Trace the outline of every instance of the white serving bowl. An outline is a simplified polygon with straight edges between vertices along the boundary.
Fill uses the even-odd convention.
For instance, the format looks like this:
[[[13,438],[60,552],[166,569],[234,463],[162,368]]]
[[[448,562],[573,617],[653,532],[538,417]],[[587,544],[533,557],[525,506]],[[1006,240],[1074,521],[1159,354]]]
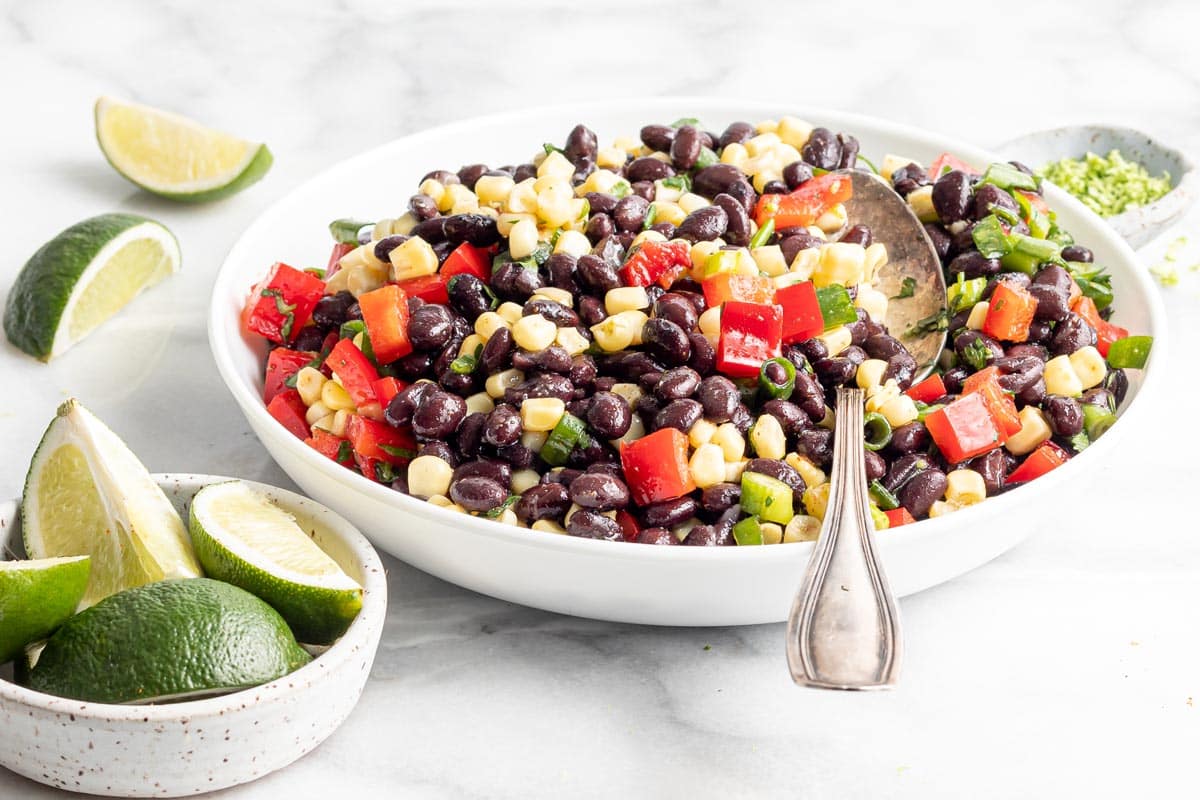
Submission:
[[[261,397],[265,343],[241,332],[238,318],[248,290],[276,260],[299,266],[323,266],[331,244],[325,225],[339,216],[370,219],[401,214],[422,175],[434,168],[456,168],[463,163],[522,163],[546,141],[561,141],[576,123],[585,122],[606,142],[618,135],[635,135],[643,124],[697,116],[717,131],[736,119],[755,121],[790,113],[859,137],[863,153],[875,160],[889,151],[928,163],[945,150],[983,166],[997,158],[973,146],[880,120],[838,112],[726,100],[665,98],[522,111],[451,124],[404,138],[341,163],[307,182],[263,213],[231,249],[216,280],[209,321],[210,346],[223,379],[267,451],[306,492],[355,521],[378,546],[417,567],[456,584],[506,600],[563,613],[608,620],[667,625],[732,625],[784,620],[811,550],[811,544],[715,548],[667,547],[588,540],[506,526],[438,508],[365,479],[315,452],[267,415]],[[1111,454],[1128,421],[1124,420],[1078,458],[1032,484],[957,513],[881,534],[878,539],[892,588],[903,596],[969,571],[1008,549],[1037,527],[1065,522],[1069,499],[1080,499],[1092,470]],[[1117,323],[1157,338],[1151,364],[1142,374],[1134,370],[1124,416],[1143,414],[1145,396],[1162,382],[1166,327],[1158,295],[1125,242],[1075,200],[1051,186],[1046,194],[1063,222],[1111,270],[1118,299]]]
[[[1080,158],[1089,152],[1103,156],[1115,148],[1127,159],[1142,164],[1153,177],[1169,172],[1172,190],[1155,201],[1103,219],[1134,248],[1142,247],[1180,219],[1200,195],[1200,179],[1196,174],[1192,159],[1185,153],[1162,143],[1145,133],[1129,128],[1104,125],[1079,125],[1033,132],[1008,141],[996,147],[997,152],[1019,160],[1037,169],[1050,162],[1066,158]]]
[[[284,767],[318,746],[347,718],[360,697],[376,653],[386,611],[386,577],[377,553],[353,525],[337,514],[296,493],[248,481],[293,515],[319,546],[364,587],[362,610],[344,635],[310,663],[275,682],[215,698],[161,705],[121,705],[90,703],[43,694],[0,679],[0,765],[36,781],[71,791],[118,797],[173,797],[212,791],[251,781]],[[155,476],[181,514],[200,487],[231,479],[204,475],[163,474]],[[0,550],[22,552],[18,501],[0,503]]]

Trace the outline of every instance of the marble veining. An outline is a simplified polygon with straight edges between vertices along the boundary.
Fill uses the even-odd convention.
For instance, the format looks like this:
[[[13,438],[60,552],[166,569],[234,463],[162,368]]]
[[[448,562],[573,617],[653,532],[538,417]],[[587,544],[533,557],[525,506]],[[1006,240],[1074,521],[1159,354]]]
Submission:
[[[274,0],[238,3],[40,3],[0,0],[0,103],[7,111],[0,149],[0,292],[35,248],[77,219],[112,209],[158,217],[181,238],[184,269],[57,363],[42,366],[1,344],[0,492],[18,495],[29,457],[54,407],[71,393],[83,398],[154,470],[221,473],[290,486],[259,445],[220,383],[205,341],[206,304],[216,269],[235,237],[261,210],[316,171],[369,147],[440,122],[502,110],[588,98],[706,93],[829,107],[886,117],[986,145],[1062,124],[1102,121],[1142,128],[1175,146],[1200,154],[1200,6],[1185,1],[1020,3],[1005,8],[956,2],[746,5],[727,1],[581,4],[467,0],[389,4],[356,0],[310,6]],[[901,686],[888,694],[846,695],[797,690],[787,680],[781,625],[702,630],[648,628],[575,619],[514,606],[456,588],[387,558],[391,612],[364,699],[345,725],[317,750],[277,775],[224,793],[231,799],[335,796],[445,798],[540,797],[1164,797],[1194,794],[1194,752],[1200,740],[1200,653],[1192,611],[1200,605],[1200,542],[1194,530],[1195,459],[1179,438],[1189,425],[1177,407],[1163,408],[1159,424],[1125,432],[1122,460],[1098,471],[1095,502],[1055,513],[1055,525],[983,568],[901,602],[908,647]],[[103,93],[168,107],[271,145],[277,164],[261,185],[219,204],[186,208],[140,194],[109,169],[94,144],[90,106]],[[1162,291],[1169,309],[1175,370],[1167,375],[1172,398],[1196,398],[1200,388],[1192,355],[1199,346],[1200,244],[1191,240],[1179,254],[1180,285]],[[0,798],[48,798],[61,794],[0,771]],[[1149,266],[1182,234],[1196,238],[1198,211],[1139,253]]]

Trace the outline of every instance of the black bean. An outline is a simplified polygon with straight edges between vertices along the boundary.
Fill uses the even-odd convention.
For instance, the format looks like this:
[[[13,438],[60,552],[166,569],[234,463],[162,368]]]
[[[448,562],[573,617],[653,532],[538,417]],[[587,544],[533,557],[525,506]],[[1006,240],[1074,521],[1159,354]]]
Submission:
[[[867,359],[867,354],[861,347],[852,344],[843,349],[838,355],[849,360],[857,367]]]
[[[868,338],[863,346],[867,354],[874,359],[887,360],[900,353],[907,353],[906,349],[900,341],[887,333],[874,335]]]
[[[435,201],[430,197],[424,194],[419,193],[409,198],[409,210],[418,221],[424,221],[437,216],[439,212]]]
[[[567,377],[578,390],[587,390],[593,387],[598,373],[597,365],[591,355],[580,354],[572,357],[571,364]]]
[[[602,294],[613,288],[617,288],[622,284],[616,268],[595,255],[587,254],[580,257],[577,262],[576,278],[592,291]]]
[[[477,276],[466,274],[461,274],[454,277],[450,282],[448,288],[450,303],[455,310],[472,322],[480,315],[491,308],[491,301],[485,290],[485,284]]]
[[[533,464],[534,458],[534,454],[532,450],[521,442],[496,448],[496,456],[506,461],[515,469],[521,470],[530,468]]]
[[[507,490],[493,479],[480,476],[471,476],[452,482],[450,488],[450,498],[469,511],[480,512],[487,511],[501,505],[507,497]]]
[[[574,277],[576,266],[576,257],[566,253],[555,253],[550,256],[544,265],[549,278],[549,285],[570,292],[574,294],[578,292],[578,287],[575,282]]]
[[[1043,376],[1044,370],[1044,360],[1035,355],[1014,356],[1006,355],[1005,357],[995,359],[990,363],[1000,369],[1001,373],[998,381],[1001,388],[1014,394],[1019,393]],[[1012,352],[1014,348],[1009,348],[1008,353]]]
[[[1050,427],[1055,435],[1066,437],[1071,437],[1082,431],[1084,422],[1082,408],[1079,402],[1075,398],[1053,395],[1047,395],[1042,404],[1042,409],[1045,414]]]
[[[461,396],[437,389],[425,395],[413,413],[411,422],[414,433],[421,439],[444,439],[453,434],[466,415],[466,404]]]
[[[645,156],[633,159],[626,168],[626,176],[630,182],[651,182],[675,176],[675,170],[668,164],[656,158]]]
[[[522,432],[522,423],[520,415],[513,406],[504,403],[496,405],[488,415],[483,430],[483,440],[487,443],[494,446],[504,446],[512,444],[519,440]]]
[[[1028,289],[1031,284],[1031,280],[1029,276],[1023,273],[1015,272],[1005,272],[991,278],[986,285],[981,297],[986,300],[990,298],[994,292],[995,288],[999,283],[1003,282],[1012,287],[1023,289]]]
[[[632,196],[637,196],[647,201],[648,203],[654,200],[656,192],[656,186],[654,182],[646,180],[644,181],[636,181],[631,184]],[[635,233],[632,231],[621,232],[621,236]],[[629,246],[628,242],[623,240],[623,244],[627,247]]]
[[[678,228],[678,236],[691,242],[711,241],[724,235],[727,229],[729,218],[724,209],[718,205],[710,205],[699,208],[687,215]],[[732,202],[737,202],[728,195],[724,195]]]
[[[665,125],[650,124],[642,127],[640,133],[640,139],[646,147],[653,151],[669,152],[677,133],[676,129]]]
[[[743,121],[737,121],[729,125],[720,136],[718,140],[719,147],[723,148],[733,143],[743,143],[756,135],[756,131],[753,125]]]
[[[925,426],[919,422],[913,422],[892,429],[892,438],[889,444],[890,448],[897,453],[903,454],[912,453],[926,449],[930,441],[930,437]]]
[[[774,398],[762,404],[760,411],[776,418],[786,435],[791,436],[808,427],[810,423],[809,418],[801,408],[787,399]]]
[[[861,224],[855,224],[846,229],[846,230],[839,239],[840,242],[847,243],[858,244],[865,248],[871,246],[873,239],[871,231],[868,226]]]
[[[573,536],[611,541],[621,541],[623,537],[622,531],[618,523],[600,513],[585,509],[580,509],[571,515],[567,528],[568,533]]]
[[[654,316],[671,321],[685,331],[691,331],[695,328],[698,321],[698,316],[693,305],[685,296],[672,291],[661,296],[654,306]]]
[[[1049,344],[1053,336],[1054,330],[1053,324],[1048,320],[1035,320],[1030,325],[1027,337],[1027,342],[1037,344],[1041,344],[1045,345]]]
[[[966,219],[972,200],[971,186],[967,175],[959,170],[952,170],[939,177],[934,183],[932,193],[932,202],[940,221],[946,225]]]
[[[660,545],[678,545],[679,541],[675,535],[669,530],[664,528],[655,527],[651,528],[645,528],[640,531],[637,536],[636,541],[641,544]]]
[[[906,196],[920,187],[930,183],[926,170],[918,164],[910,163],[893,171],[892,176],[893,188],[902,196]]]
[[[837,137],[830,129],[822,127],[816,127],[811,132],[808,139],[801,150],[803,160],[814,167],[827,170],[836,169],[841,159],[842,149]]]
[[[335,294],[323,296],[317,303],[312,312],[312,318],[315,324],[324,329],[336,329],[347,321],[349,308],[357,303],[354,295],[347,291],[341,291]]]
[[[473,164],[462,167],[458,171],[457,176],[462,184],[473,191],[477,180],[490,170],[486,164]]]
[[[566,487],[558,483],[542,483],[526,490],[514,506],[514,513],[523,521],[528,523],[544,519],[560,521],[570,508],[570,499]]]
[[[819,427],[806,428],[798,434],[796,452],[806,456],[819,466],[826,466],[832,458],[833,432],[827,429]]]
[[[458,450],[464,457],[470,458],[479,455],[482,440],[482,434],[483,428],[486,423],[486,415],[475,411],[464,418],[458,429],[455,443]]]
[[[438,244],[446,240],[446,230],[445,232],[446,217],[435,217],[430,219],[417,223],[411,231],[411,235],[419,237],[423,239],[428,243],[432,245]]]
[[[644,374],[648,372],[664,372],[663,366],[652,358],[648,353],[633,351],[604,356],[599,366],[605,373],[619,376],[630,382],[636,381]]]
[[[411,344],[417,350],[430,351],[442,348],[449,342],[453,332],[453,318],[450,312],[445,306],[437,304],[427,304],[418,308],[409,318],[408,333]]]
[[[569,307],[556,301],[541,297],[533,297],[524,304],[522,314],[528,316],[539,314],[554,323],[558,327],[577,327],[580,322],[578,314]]]
[[[739,392],[736,385],[729,379],[720,375],[713,375],[703,379],[698,388],[697,396],[702,407],[703,416],[713,422],[724,422],[729,421],[740,400]]]
[[[1112,396],[1117,408],[1123,403],[1129,387],[1129,382],[1128,377],[1124,369],[1113,369],[1108,372],[1103,382],[1103,387],[1109,391]]]
[[[474,374],[461,374],[447,368],[438,374],[438,383],[446,391],[456,395],[465,397],[475,393],[482,378]]]
[[[863,453],[866,478],[868,482],[881,479],[886,474],[887,464],[884,458],[876,452],[864,449]]]
[[[970,279],[993,276],[1000,272],[1001,266],[999,259],[988,258],[976,250],[968,250],[957,255],[951,260],[947,268],[951,281],[955,280],[960,273],[966,279]]]
[[[306,326],[297,333],[291,344],[291,348],[298,351],[315,352],[320,351],[326,337],[326,333],[316,326]]]
[[[604,213],[594,213],[589,220],[585,232],[591,242],[597,242],[614,233],[616,228],[613,218],[609,215]]]
[[[785,262],[790,265],[795,259],[797,254],[802,250],[820,247],[824,242],[817,237],[806,231],[779,238],[779,244]]]
[[[642,331],[643,348],[657,359],[668,365],[680,365],[688,363],[691,353],[690,340],[684,330],[668,319],[651,318],[645,324]]]
[[[746,178],[743,172],[736,167],[728,164],[716,164],[704,168],[698,171],[693,178],[693,192],[709,198],[713,198],[722,193],[731,193],[731,189],[737,185],[746,183]],[[745,202],[741,196],[734,195],[739,202]]]
[[[1036,318],[1051,321],[1059,322],[1065,319],[1070,312],[1069,305],[1069,298],[1067,292],[1056,286],[1046,284],[1034,283],[1027,289],[1037,302]]]
[[[411,422],[415,409],[429,392],[437,389],[436,385],[426,381],[420,381],[412,384],[399,392],[389,403],[384,412],[385,421],[394,427],[399,428],[408,426]]]
[[[1081,403],[1095,406],[1106,410],[1110,412],[1115,412],[1117,407],[1115,398],[1108,390],[1101,387],[1096,387],[1085,391],[1080,400]]]
[[[854,136],[847,134],[839,133],[837,137],[842,149],[840,160],[838,165],[839,169],[853,169],[856,167],[857,157],[860,147],[860,143]]]
[[[1064,260],[1071,262],[1092,263],[1095,258],[1091,250],[1082,246],[1073,244],[1065,247],[1061,250],[1061,255]]]
[[[967,466],[981,475],[984,481],[986,491],[989,496],[998,493],[1004,488],[1007,471],[1007,460],[1004,449],[999,448],[972,459],[968,462]]]
[[[698,525],[692,528],[683,542],[684,545],[693,546],[727,546],[735,544],[732,534],[732,524],[724,525],[719,523]]]
[[[1080,315],[1073,313],[1068,313],[1067,318],[1056,326],[1051,344],[1051,351],[1056,355],[1070,354],[1086,346],[1094,346],[1097,341],[1097,333]]]
[[[725,211],[727,219],[727,225],[724,235],[724,239],[729,245],[744,246],[748,244],[751,236],[749,217],[745,208],[737,199],[727,194],[718,194],[713,200],[714,205]]]
[[[445,222],[445,235],[447,240],[456,245],[465,242],[478,247],[487,247],[499,241],[500,237],[495,218],[486,215],[475,213],[448,216]]]
[[[624,435],[628,430],[632,420],[632,415],[628,402],[621,396],[608,391],[600,391],[593,395],[587,413],[587,420],[590,427],[597,435],[607,439],[617,439]]]
[[[505,262],[495,269],[491,278],[491,286],[496,293],[507,300],[522,301],[543,285],[539,271],[515,262]]]
[[[944,495],[948,481],[945,473],[934,467],[930,467],[911,478],[899,492],[898,497],[901,503],[913,516],[918,518],[926,516],[933,503],[938,500]]]
[[[628,505],[630,497],[628,488],[623,481],[610,474],[588,472],[571,482],[569,489],[572,501],[583,508],[605,511],[620,509]]]
[[[584,125],[580,124],[574,127],[567,137],[564,154],[577,167],[582,159],[595,159],[598,147],[596,134]]]
[[[1044,345],[1033,343],[1020,343],[1009,346],[1006,350],[1006,357],[1011,358],[1017,358],[1034,357],[1043,362],[1049,359],[1048,349]]]
[[[445,170],[434,170],[426,174],[419,183],[423,183],[427,180],[434,180],[445,185],[460,184],[460,179],[455,173]]]
[[[794,388],[790,400],[798,405],[808,416],[811,422],[817,423],[824,419],[826,411],[824,389],[813,374],[807,372],[797,371]]]
[[[701,377],[696,371],[685,366],[675,368],[663,373],[653,388],[654,393],[661,399],[666,401],[691,397],[697,390],[701,382]]]
[[[973,353],[978,352],[981,346],[986,349],[985,361],[988,362],[1004,356],[1004,349],[996,340],[979,331],[971,330],[965,330],[954,338],[953,345],[956,353],[962,363],[970,363],[965,354],[969,351]]]
[[[901,390],[907,390],[912,384],[916,374],[917,362],[908,352],[897,354],[888,360],[888,365],[883,374],[883,381],[895,380],[899,386]]]
[[[699,132],[694,126],[685,125],[677,129],[669,150],[674,167],[679,170],[684,171],[690,170],[695,164],[701,152],[702,145]]]
[[[703,415],[703,408],[699,402],[689,399],[680,399],[669,402],[656,414],[653,427],[657,430],[665,428],[674,428],[686,434],[696,422],[700,420]]]
[[[1046,386],[1043,378],[1039,378],[1017,394],[1016,397],[1017,401],[1024,405],[1040,405],[1046,396]]]
[[[419,456],[435,456],[445,461],[453,467],[457,467],[460,460],[457,454],[449,444],[443,441],[436,440],[427,442],[421,445],[419,452]]]
[[[802,161],[795,161],[784,167],[782,174],[783,179],[785,183],[790,190],[794,190],[813,177],[812,166]]]
[[[764,182],[761,194],[784,194],[788,193],[788,189],[787,185],[784,181],[775,179]]]
[[[976,187],[972,202],[972,212],[971,217],[975,220],[981,220],[993,212],[993,207],[998,207],[1008,211],[1015,215],[1019,215],[1020,211],[1017,203],[1010,193],[992,184],[983,184]]]
[[[854,379],[857,371],[857,366],[847,358],[835,356],[830,358],[820,359],[813,363],[813,367],[822,384],[829,387],[847,384]]]
[[[715,350],[712,344],[704,335],[697,331],[693,331],[687,335],[691,349],[691,355],[688,362],[689,366],[702,376],[708,376],[715,370],[716,360]]]
[[[376,242],[374,248],[374,254],[377,259],[384,262],[388,262],[392,251],[411,237],[404,235],[392,235],[383,238]]]
[[[501,371],[510,365],[514,347],[511,333],[508,328],[499,328],[484,345],[479,361],[482,370],[486,375]]]
[[[478,459],[460,464],[453,473],[452,481],[457,481],[464,478],[473,477],[482,477],[490,479],[501,485],[507,490],[511,484],[512,472],[512,466],[506,462],[492,459]]]
[[[742,435],[747,434],[753,423],[754,417],[744,403],[739,403],[731,416],[730,422]]]
[[[923,226],[939,258],[944,261],[947,257],[949,253],[952,241],[950,237],[941,226],[935,223],[927,223]]]
[[[740,484],[722,482],[706,488],[701,493],[700,505],[703,510],[710,513],[717,514],[724,512],[732,506],[740,502],[741,492]]]
[[[608,317],[603,300],[591,295],[585,295],[579,299],[579,314],[582,324],[589,327],[598,324]]]
[[[517,369],[528,372],[535,369],[562,374],[568,374],[572,366],[572,358],[566,349],[556,344],[535,352],[520,350],[513,354],[512,364]]]

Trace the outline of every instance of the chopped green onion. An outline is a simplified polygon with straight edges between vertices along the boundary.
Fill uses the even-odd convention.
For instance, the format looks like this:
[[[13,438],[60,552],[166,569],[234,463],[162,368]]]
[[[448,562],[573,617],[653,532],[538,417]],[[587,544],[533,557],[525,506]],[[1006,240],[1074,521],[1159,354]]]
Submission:
[[[381,483],[390,483],[394,481],[396,476],[391,464],[384,461],[377,461],[374,465],[375,479]]]
[[[555,152],[564,153],[563,149],[557,146],[550,143],[544,143],[543,148],[547,156]]]
[[[1008,191],[1016,189],[1031,191],[1037,191],[1039,183],[1037,178],[1024,172],[1009,164],[997,162],[989,165],[980,180],[981,184],[990,183]]]
[[[890,519],[879,508],[874,505],[870,505],[869,510],[875,530],[885,530],[890,528]]]
[[[784,399],[789,398],[795,386],[796,368],[788,358],[776,357],[763,362],[760,370],[759,383],[763,391],[772,398],[780,398]],[[784,371],[786,380],[781,384],[777,384],[769,377],[768,368],[770,364],[778,364]]]
[[[651,203],[648,208],[642,227],[642,230],[648,230],[653,225],[657,215],[657,209],[656,204]]]
[[[719,163],[719,158],[714,151],[707,147],[702,147],[699,155],[694,165],[694,169],[699,170]]]
[[[898,294],[888,299],[903,299],[913,297],[915,292],[916,282],[916,278],[909,276],[905,276],[902,281],[901,288]]]
[[[737,545],[741,546],[754,545],[761,545],[764,543],[763,538],[762,528],[757,519],[751,516],[742,520],[735,525],[732,532]]]
[[[1154,337],[1146,336],[1130,336],[1113,342],[1110,346],[1107,357],[1108,364],[1114,368],[1130,368],[1143,369],[1150,353]]]
[[[663,186],[680,190],[685,193],[691,191],[691,178],[686,174],[679,174],[662,180]]]
[[[475,370],[478,364],[478,358],[470,354],[463,354],[453,360],[450,364],[450,370],[456,374],[472,374]]]
[[[1002,267],[1009,271],[1018,271],[1033,276],[1043,263],[1064,263],[1061,257],[1062,246],[1051,240],[1038,239],[1019,233],[1010,233],[1008,237],[1011,250],[1001,258]]]
[[[752,250],[756,248],[764,246],[774,234],[775,226],[773,217],[767,220],[763,225],[758,228],[754,235],[750,240],[748,247]]]
[[[949,315],[947,309],[940,309],[939,311],[912,324],[905,333],[906,337],[910,338],[922,335],[929,332],[938,331],[945,331],[948,327]]]
[[[379,448],[393,457],[413,459],[417,456],[417,451],[412,449],[379,443]]]
[[[1108,307],[1113,302],[1113,292],[1111,286],[1111,276],[1101,268],[1089,263],[1075,262],[1066,262],[1066,267],[1080,289],[1083,295],[1092,299],[1098,310]]]
[[[705,260],[704,271],[704,277],[707,278],[723,272],[731,272],[736,269],[737,259],[737,252],[733,250],[718,250],[709,255]]]
[[[349,441],[343,439],[339,444],[335,459],[339,464],[347,465],[353,461],[354,453],[353,449]]]
[[[341,325],[339,329],[339,339],[353,338],[356,334],[366,331],[365,324],[362,320],[348,320]]]
[[[1058,244],[1062,247],[1065,247],[1075,243],[1073,236],[1067,231],[1061,228],[1056,225],[1052,225],[1051,229],[1045,238]]]
[[[608,192],[618,199],[622,199],[627,196],[632,192],[631,184],[626,180],[618,180]]]
[[[792,488],[778,479],[760,473],[744,471],[741,478],[741,506],[744,511],[768,521],[785,524],[794,517]]]
[[[495,519],[500,517],[504,511],[512,506],[520,499],[519,495],[510,494],[501,504],[485,512],[484,516],[488,518]]]
[[[923,422],[928,415],[933,413],[938,410],[944,408],[944,404],[926,404],[920,401],[915,401],[915,405],[918,410],[918,421]]]
[[[1027,194],[1016,192],[1015,197],[1023,217],[1028,223],[1031,233],[1035,238],[1046,239],[1053,227],[1053,217],[1037,208]]]
[[[857,161],[865,163],[869,167],[870,171],[876,174],[879,174],[879,171],[875,164],[866,157],[860,153],[856,155]]]
[[[864,445],[868,450],[876,451],[884,447],[892,440],[892,428],[886,417],[876,412],[872,412],[864,415]]]
[[[1082,407],[1084,419],[1084,429],[1090,441],[1094,442],[1114,424],[1117,418],[1113,412],[1105,408],[1087,403],[1083,403]]]
[[[967,280],[963,273],[959,273],[956,282],[947,287],[947,304],[951,312],[955,314],[971,308],[980,301],[988,281],[987,277],[980,277]]]
[[[877,479],[870,482],[869,487],[869,494],[881,510],[891,510],[899,507],[899,502],[897,497],[891,492]]]
[[[1007,208],[994,204],[989,204],[989,213],[997,217],[1002,221],[1012,226],[1015,226],[1024,220],[1015,212]]]
[[[816,289],[816,294],[826,331],[840,325],[853,323],[857,321],[857,313],[846,287],[839,284],[834,284]]]
[[[542,459],[552,466],[561,466],[565,464],[569,455],[582,439],[586,438],[586,426],[583,421],[571,414],[564,413],[546,440],[539,453]]]
[[[335,241],[344,244],[360,244],[358,236],[361,229],[375,223],[346,218],[330,221],[328,228]]]
[[[1003,228],[1000,219],[994,213],[989,215],[975,225],[971,230],[971,236],[979,252],[986,258],[999,258],[1009,253],[1013,247],[1009,237]]]
[[[1079,453],[1086,449],[1091,443],[1085,431],[1081,431],[1065,440],[1075,453]]]
[[[678,119],[669,126],[673,128],[678,128],[688,126],[698,127],[700,124],[699,118],[689,117],[683,117]]]
[[[977,371],[986,368],[988,362],[992,357],[992,353],[985,344],[984,346],[982,339],[976,338],[965,347],[962,354],[963,360]]]

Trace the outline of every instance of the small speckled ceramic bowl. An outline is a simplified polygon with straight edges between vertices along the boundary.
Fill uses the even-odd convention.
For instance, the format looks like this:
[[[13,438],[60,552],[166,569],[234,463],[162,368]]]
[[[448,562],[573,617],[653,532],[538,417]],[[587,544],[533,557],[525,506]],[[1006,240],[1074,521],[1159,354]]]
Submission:
[[[1088,152],[1104,155],[1114,149],[1119,150],[1124,158],[1142,164],[1151,175],[1158,176],[1165,171],[1169,173],[1173,188],[1169,193],[1153,202],[1105,219],[1134,249],[1146,244],[1178,220],[1192,205],[1200,194],[1200,182],[1191,159],[1187,154],[1162,144],[1143,132],[1127,128],[1099,125],[1065,127],[1035,132],[1007,141],[993,149],[1005,156],[1019,160],[1036,169],[1050,162],[1065,158],[1080,158]]]
[[[363,608],[344,636],[304,667],[273,683],[215,698],[161,705],[112,705],[81,702],[35,692],[0,678],[0,765],[42,783],[71,791],[123,797],[166,797],[198,794],[250,781],[284,767],[318,746],[347,718],[360,697],[376,653],[386,612],[386,578],[378,555],[358,530],[338,514],[298,494],[261,484],[250,483],[292,514],[334,560],[364,587]],[[182,514],[198,489],[228,477],[164,474],[155,477]],[[0,558],[7,550],[21,553],[18,502],[0,503]]]

